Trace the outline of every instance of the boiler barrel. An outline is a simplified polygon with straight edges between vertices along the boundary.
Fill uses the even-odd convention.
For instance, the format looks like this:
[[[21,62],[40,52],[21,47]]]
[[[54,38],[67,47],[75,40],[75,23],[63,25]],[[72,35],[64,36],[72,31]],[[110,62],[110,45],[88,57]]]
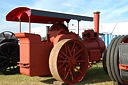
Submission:
[[[89,62],[99,61],[102,56],[102,54],[105,49],[105,45],[103,41],[99,39],[93,39],[95,40],[91,40],[87,41],[89,40],[84,40],[82,41],[85,47],[87,48],[89,57]]]
[[[105,45],[103,41],[99,39],[100,40],[94,40],[88,41],[84,40],[82,41],[85,46],[88,50],[92,50],[99,49],[102,53],[104,51],[105,47]]]

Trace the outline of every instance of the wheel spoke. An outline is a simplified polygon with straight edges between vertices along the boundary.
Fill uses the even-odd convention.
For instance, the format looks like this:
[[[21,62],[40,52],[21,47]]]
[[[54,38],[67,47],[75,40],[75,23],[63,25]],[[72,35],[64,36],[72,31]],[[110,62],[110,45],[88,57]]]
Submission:
[[[19,59],[19,57],[11,57],[14,59]]]
[[[67,54],[68,53],[66,44],[64,45],[65,47],[65,53]]]
[[[62,66],[63,68],[64,63],[62,64],[58,67],[58,71]]]
[[[78,55],[74,58],[78,59],[81,55]]]
[[[11,71],[12,70],[10,65],[9,70]]]
[[[7,63],[5,67],[4,65],[5,72],[8,67],[9,67],[9,63]]]
[[[69,61],[60,60],[56,62],[60,63],[67,63]]]
[[[14,64],[13,67],[12,65],[13,69],[15,69]]]
[[[1,49],[0,53],[3,55],[5,55],[3,51]]]
[[[80,64],[76,63],[77,66],[80,66]]]
[[[84,73],[76,67],[75,68],[76,70],[82,74]]]
[[[72,71],[73,69],[74,76],[75,74],[75,70],[73,65]]]
[[[11,62],[16,65],[17,65],[17,62],[13,62],[15,61]]]
[[[17,51],[18,50],[14,50],[12,53],[13,56]]]
[[[59,53],[59,57],[63,59],[66,59],[60,54]]]
[[[1,56],[0,54],[0,58],[7,59],[7,57],[5,56]]]
[[[65,57],[70,58],[62,51],[59,52],[62,53]]]
[[[74,42],[72,47],[71,52],[73,52],[73,50],[76,44],[76,42]]]
[[[72,56],[71,51],[68,44],[67,43],[67,48],[70,56]]]
[[[9,60],[4,60],[6,61],[1,62],[0,65],[8,61]]]
[[[8,48],[8,55],[10,52],[10,46],[8,46],[7,50]]]
[[[83,63],[84,62],[88,62],[85,60],[76,60],[76,62]]]
[[[75,50],[74,48],[72,55],[75,56]]]
[[[64,79],[67,79],[68,75],[69,75],[70,71],[71,68],[69,68],[65,76],[64,75]]]
[[[74,77],[72,73],[72,71],[70,71],[71,77],[74,82]]]
[[[81,52],[84,50],[82,49],[78,51],[75,55],[76,56]]]
[[[18,62],[20,60],[14,59],[12,60]]]
[[[69,74],[69,71],[68,71],[65,76],[64,79],[68,79],[67,78]]]
[[[58,72],[60,73],[68,67],[68,65],[64,67]],[[59,70],[59,69],[58,68],[58,70]]]

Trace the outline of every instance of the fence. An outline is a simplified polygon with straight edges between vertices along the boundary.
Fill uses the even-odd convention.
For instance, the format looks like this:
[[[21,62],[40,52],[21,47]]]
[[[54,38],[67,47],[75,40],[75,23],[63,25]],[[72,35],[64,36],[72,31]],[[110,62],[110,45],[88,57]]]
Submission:
[[[103,35],[102,41],[103,40],[106,46],[107,47],[108,47],[111,41],[114,37],[120,36],[122,35],[116,35],[107,34]],[[124,36],[124,35],[123,34],[123,36]]]

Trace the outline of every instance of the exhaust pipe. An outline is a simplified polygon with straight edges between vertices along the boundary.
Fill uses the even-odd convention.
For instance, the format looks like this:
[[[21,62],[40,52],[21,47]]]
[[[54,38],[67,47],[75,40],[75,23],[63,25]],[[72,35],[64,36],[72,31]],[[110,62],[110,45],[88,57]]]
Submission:
[[[95,33],[96,31],[99,35],[99,24],[100,12],[98,11],[93,13],[94,15],[94,25]]]

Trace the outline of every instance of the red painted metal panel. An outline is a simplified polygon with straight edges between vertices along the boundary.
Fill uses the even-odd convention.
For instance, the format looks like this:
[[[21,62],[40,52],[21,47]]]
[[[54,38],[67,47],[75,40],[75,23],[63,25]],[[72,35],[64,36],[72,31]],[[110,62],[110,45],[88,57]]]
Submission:
[[[29,76],[43,76],[48,75],[50,74],[49,65],[49,55],[51,50],[53,46],[54,45],[50,42],[43,42],[42,43],[41,38],[40,36],[36,34],[24,33],[16,33],[16,35],[15,33],[16,37],[18,37],[20,41],[20,63],[19,61],[20,71],[21,73]]]
[[[99,61],[101,57],[100,52],[100,50],[98,49],[96,50],[90,50],[89,53],[89,61],[91,62],[95,61]]]

